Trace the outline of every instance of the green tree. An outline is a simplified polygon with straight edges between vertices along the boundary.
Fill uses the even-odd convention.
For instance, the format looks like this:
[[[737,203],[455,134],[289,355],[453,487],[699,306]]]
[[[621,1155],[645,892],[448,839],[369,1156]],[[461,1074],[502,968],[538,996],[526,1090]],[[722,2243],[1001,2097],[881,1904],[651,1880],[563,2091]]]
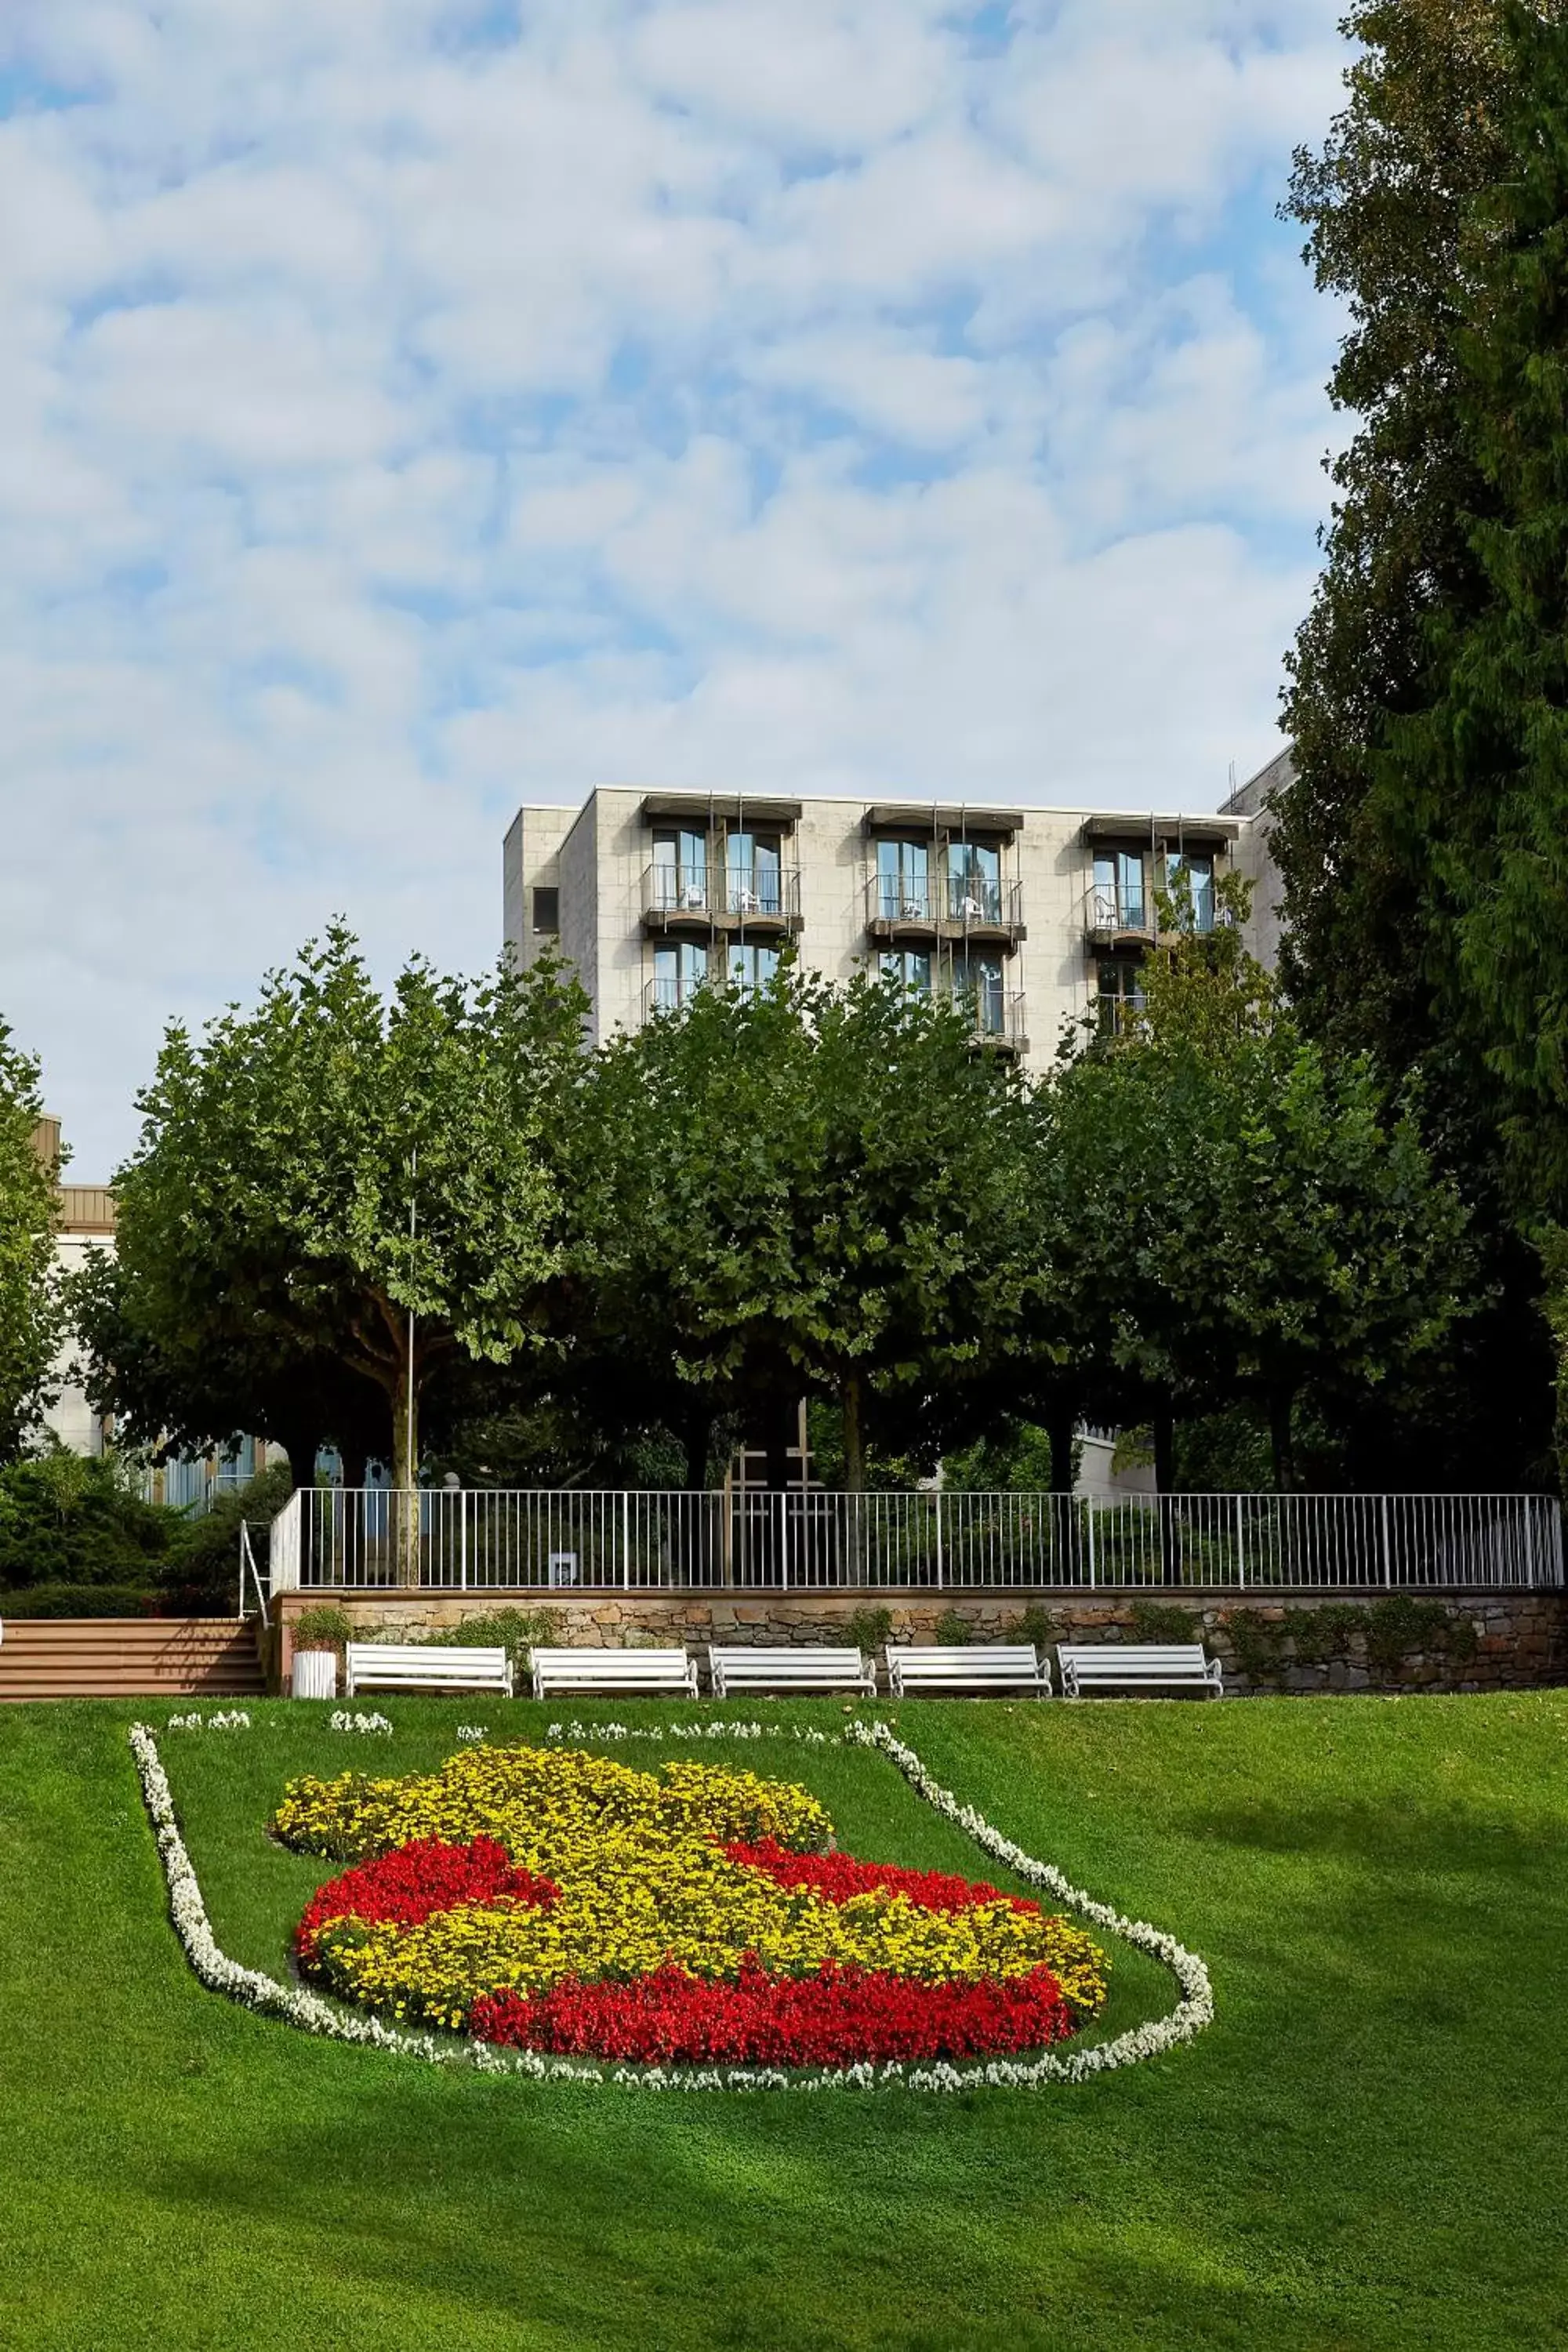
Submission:
[[[863,1485],[868,1417],[894,1412],[920,1421],[935,1382],[963,1382],[983,1365],[988,1331],[1007,1313],[1007,1231],[1023,1137],[1022,1091],[1008,1062],[975,1046],[964,1007],[862,974],[839,988],[788,971],[762,991],[702,990],[683,1014],[658,1021],[605,1048],[586,1085],[570,1191],[577,1223],[570,1277],[583,1303],[576,1340],[587,1355],[615,1349],[630,1381],[687,1440],[689,1476],[704,1475],[713,1420],[728,1410],[769,1434],[770,1482],[782,1485],[790,1416],[805,1392],[835,1398],[844,1413],[844,1482]]]
[[[1494,601],[1485,532],[1505,493],[1473,415],[1477,332],[1489,313],[1500,217],[1495,191],[1533,137],[1522,118],[1544,89],[1539,57],[1526,57],[1503,0],[1366,0],[1343,20],[1357,52],[1346,74],[1347,100],[1320,153],[1298,153],[1287,213],[1304,226],[1317,283],[1344,304],[1349,324],[1329,391],[1358,427],[1331,467],[1335,497],[1321,574],[1291,656],[1284,719],[1294,742],[1294,779],[1277,798],[1273,845],[1286,884],[1285,975],[1303,1028],[1338,1052],[1369,1050],[1390,1087],[1420,1068],[1423,1132],[1468,1199],[1481,1252],[1479,1306],[1423,1381],[1385,1391],[1386,1406],[1363,1421],[1363,1442],[1384,1469],[1425,1484],[1436,1458],[1479,1484],[1538,1475],[1549,1430],[1551,1354],[1541,1314],[1542,1265],[1518,1231],[1517,1185],[1500,1145],[1507,1104],[1487,1046],[1457,1008],[1454,984],[1469,874],[1489,875],[1495,799],[1488,789],[1460,797],[1411,773],[1412,730],[1444,696],[1455,643]],[[1535,12],[1544,39],[1562,20],[1556,6]]]
[[[1242,940],[1240,884],[1222,896],[1224,920],[1211,936],[1184,929],[1174,908],[1172,943],[1149,959],[1144,1013],[1116,1039],[1096,1043],[1060,1067],[1047,1087],[1053,1136],[1042,1167],[1048,1200],[1042,1223],[1067,1270],[1047,1322],[1058,1352],[1047,1385],[1106,1418],[1152,1421],[1158,1485],[1172,1484],[1175,1419],[1253,1396],[1269,1414],[1277,1484],[1293,1484],[1293,1415],[1300,1391],[1314,1382],[1362,1396],[1436,1348],[1465,1307],[1469,1261],[1466,1212],[1455,1188],[1436,1173],[1408,1111],[1392,1111],[1369,1057],[1332,1058],[1302,1034]]]
[[[121,1249],[135,1273],[137,1325],[168,1360],[182,1361],[193,1345],[216,1350],[226,1399],[244,1403],[248,1370],[269,1379],[280,1363],[345,1368],[383,1399],[397,1487],[417,1483],[420,1403],[447,1367],[466,1359],[505,1362],[530,1342],[542,1286],[556,1265],[557,1193],[544,1143],[552,1108],[573,1082],[583,1002],[547,965],[466,983],[411,961],[384,1002],[346,929],[340,925],[265,983],[254,1013],[232,1008],[195,1041],[177,1024],[168,1030],[154,1080],[139,1099],[144,1123],[139,1150],[116,1179]]]
[[[16,1048],[7,1025],[0,1020],[0,1462],[16,1458],[58,1390],[52,1374],[62,1330],[54,1271],[54,1244],[58,1228],[57,1169],[45,1163],[36,1143],[43,1118],[38,1064]]]

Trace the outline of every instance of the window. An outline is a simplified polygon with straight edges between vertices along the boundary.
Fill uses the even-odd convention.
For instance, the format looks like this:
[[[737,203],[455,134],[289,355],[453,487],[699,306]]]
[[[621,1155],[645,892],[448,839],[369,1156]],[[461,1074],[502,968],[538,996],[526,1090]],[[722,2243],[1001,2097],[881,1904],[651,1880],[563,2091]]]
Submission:
[[[1144,1003],[1141,963],[1131,958],[1100,959],[1098,969],[1100,1027],[1103,1034],[1118,1034]]]
[[[1142,929],[1146,927],[1143,864],[1141,853],[1116,850],[1097,852],[1094,863],[1094,924],[1097,929]]]
[[[708,951],[704,945],[689,941],[660,943],[654,950],[654,975],[651,991],[651,1007],[658,1012],[676,1012],[688,1003],[695,991],[709,979]]]
[[[779,953],[775,948],[746,943],[733,946],[730,949],[729,971],[731,985],[745,994],[765,986],[777,975]]]
[[[948,910],[951,919],[963,922],[1000,923],[1001,918],[1000,852],[995,845],[952,842],[948,845]]]
[[[1211,933],[1215,927],[1215,880],[1214,859],[1211,854],[1186,854],[1178,852],[1166,855],[1166,888],[1174,902],[1180,927],[1202,933]]]
[[[880,972],[885,976],[900,980],[911,992],[929,996],[931,986],[931,956],[926,951],[885,952],[879,959]]]
[[[738,915],[756,914],[776,916],[783,912],[781,842],[777,835],[760,835],[745,829],[731,832],[727,842],[728,911]]]
[[[1006,1012],[1002,960],[994,954],[957,954],[953,961],[953,993],[967,1002],[976,1031],[993,1037],[1005,1034]]]
[[[532,891],[532,929],[535,935],[559,934],[559,888],[554,887],[535,887]]]
[[[931,914],[929,872],[929,845],[925,841],[884,839],[878,842],[877,894],[878,919],[930,921]]]
[[[654,907],[663,911],[704,911],[708,905],[708,845],[706,833],[683,828],[657,831],[653,837]]]

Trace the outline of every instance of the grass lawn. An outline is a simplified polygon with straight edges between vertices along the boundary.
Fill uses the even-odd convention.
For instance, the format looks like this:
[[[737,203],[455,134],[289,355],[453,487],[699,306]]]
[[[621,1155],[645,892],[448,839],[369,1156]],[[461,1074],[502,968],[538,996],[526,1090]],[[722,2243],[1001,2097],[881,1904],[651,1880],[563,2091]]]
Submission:
[[[1568,1693],[1481,1698],[1065,1706],[907,1704],[898,1726],[941,1779],[1097,1895],[1172,1930],[1210,1962],[1220,2016],[1191,2049],[1092,2084],[1034,2095],[665,2096],[479,2079],[318,2042],[203,1992],[175,1947],[123,1728],[138,1709],[112,1703],[0,1708],[0,2347],[1557,2347],[1568,2333],[1568,2246],[1559,2180],[1568,2072],[1561,2000],[1568,1946]],[[276,1969],[286,1926],[327,1866],[268,1847],[260,1831],[282,1780],[297,1769],[426,1768],[468,1716],[506,1735],[539,1729],[546,1709],[389,1700],[395,1740],[331,1739],[314,1708],[252,1706],[255,1732],[161,1739],[219,1938],[237,1956]],[[908,1793],[881,1759],[777,1741],[722,1752],[822,1790],[851,1850],[995,1876],[974,1850]],[[1141,1958],[1118,1947],[1115,2028],[1175,1998]],[[841,1725],[839,1709],[798,1704],[735,1712]],[[662,1750],[637,1741],[615,1752],[644,1764]]]

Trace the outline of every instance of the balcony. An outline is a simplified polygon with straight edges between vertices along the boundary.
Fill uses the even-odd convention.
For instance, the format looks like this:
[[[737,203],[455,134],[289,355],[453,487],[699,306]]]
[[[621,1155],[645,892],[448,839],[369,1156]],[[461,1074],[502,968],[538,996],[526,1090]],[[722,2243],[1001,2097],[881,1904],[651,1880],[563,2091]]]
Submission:
[[[973,988],[955,987],[954,995],[970,1015],[972,1043],[1022,1055],[1027,1048],[1025,993],[1021,991],[1006,991],[985,985]]]
[[[721,865],[682,866],[658,862],[646,867],[642,878],[642,922],[645,932],[712,936],[744,931],[757,935],[784,935],[800,929],[800,878],[797,867],[728,868]]]
[[[1235,920],[1227,908],[1217,905],[1212,887],[1194,896],[1179,921],[1163,920],[1153,889],[1131,890],[1108,882],[1090,885],[1083,905],[1083,931],[1087,948],[1091,954],[1121,948],[1152,945],[1156,939],[1171,939],[1187,932],[1208,936]]]
[[[921,940],[969,940],[1010,946],[1026,937],[1021,882],[937,874],[924,877],[875,876],[865,886],[866,929],[880,943]]]

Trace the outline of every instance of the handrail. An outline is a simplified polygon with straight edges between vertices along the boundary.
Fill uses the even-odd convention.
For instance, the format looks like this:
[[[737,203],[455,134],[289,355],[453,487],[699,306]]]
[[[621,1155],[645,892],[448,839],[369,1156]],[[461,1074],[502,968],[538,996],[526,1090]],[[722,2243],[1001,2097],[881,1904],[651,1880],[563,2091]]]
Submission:
[[[242,1622],[247,1619],[246,1587],[247,1575],[255,1592],[261,1625],[266,1628],[269,1627],[268,1598],[263,1586],[250,1538],[248,1522],[241,1518],[239,1533],[240,1571],[238,1616]]]

